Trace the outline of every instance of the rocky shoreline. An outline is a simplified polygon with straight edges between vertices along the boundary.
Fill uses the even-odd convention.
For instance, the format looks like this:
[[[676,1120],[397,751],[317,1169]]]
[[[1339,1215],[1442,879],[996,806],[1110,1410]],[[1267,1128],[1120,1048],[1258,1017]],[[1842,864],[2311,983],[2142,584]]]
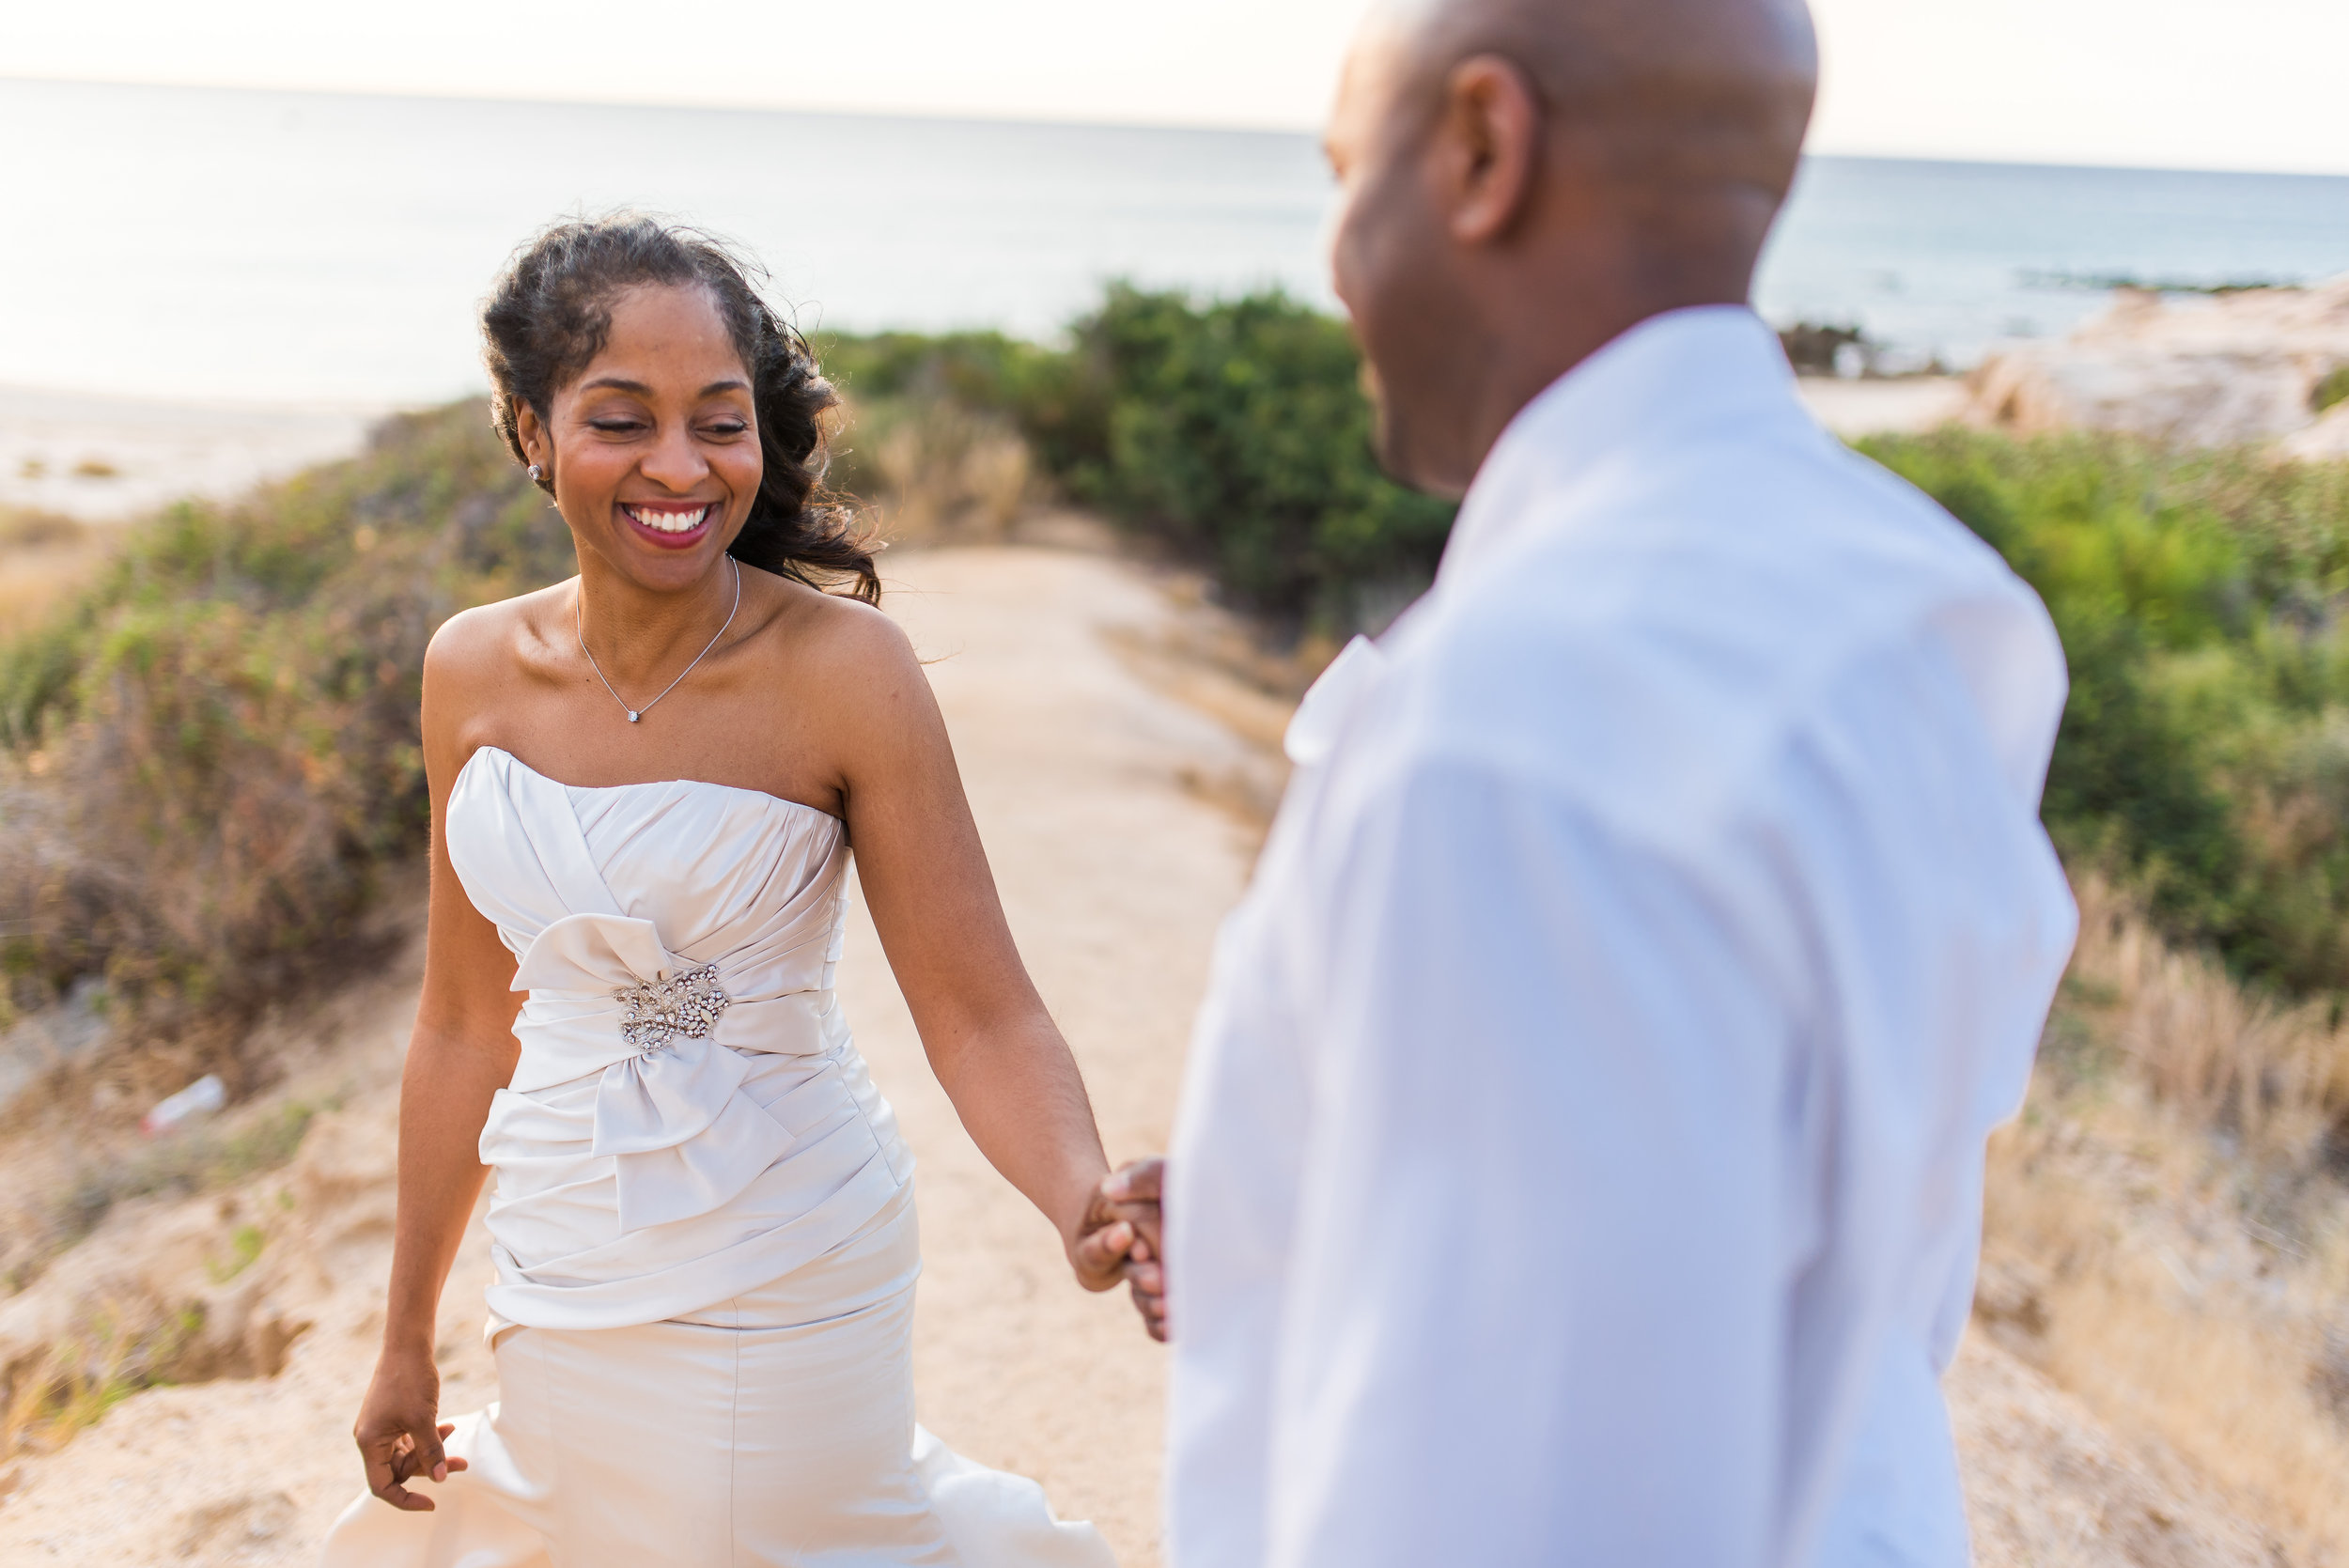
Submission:
[[[2123,288],[2109,310],[2063,339],[2021,345],[1994,355],[1968,378],[1968,396],[1960,415],[1968,422],[2025,436],[2072,428],[2115,432],[2167,444],[2192,446],[2263,445],[2280,456],[2312,461],[2349,458],[2349,274],[2312,287],[2248,289],[2217,297],[2176,296]]]

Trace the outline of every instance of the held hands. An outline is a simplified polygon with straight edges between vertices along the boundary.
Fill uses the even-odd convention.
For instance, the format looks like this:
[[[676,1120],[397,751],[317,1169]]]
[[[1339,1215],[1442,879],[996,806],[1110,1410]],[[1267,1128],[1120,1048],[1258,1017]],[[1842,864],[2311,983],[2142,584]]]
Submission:
[[[365,1464],[368,1488],[378,1498],[405,1511],[433,1511],[433,1500],[402,1483],[422,1477],[439,1483],[468,1467],[466,1459],[444,1454],[442,1442],[454,1429],[453,1423],[437,1423],[438,1375],[429,1348],[417,1351],[384,1351],[353,1432]]]
[[[1112,1289],[1123,1278],[1150,1337],[1162,1343],[1167,1339],[1166,1295],[1161,1207],[1163,1159],[1152,1158],[1131,1162],[1104,1177],[1093,1192],[1069,1252],[1081,1284],[1095,1292]]]

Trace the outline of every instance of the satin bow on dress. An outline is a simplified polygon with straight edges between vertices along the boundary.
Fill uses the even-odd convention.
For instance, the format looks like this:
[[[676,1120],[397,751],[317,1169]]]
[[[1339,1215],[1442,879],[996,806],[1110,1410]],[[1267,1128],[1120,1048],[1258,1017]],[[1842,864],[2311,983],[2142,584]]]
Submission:
[[[910,1162],[851,1042],[831,986],[844,930],[848,854],[841,823],[817,810],[752,791],[690,782],[599,789],[559,784],[496,748],[482,748],[459,773],[446,815],[449,853],[461,883],[520,960],[512,986],[529,994],[515,1027],[521,1052],[512,1081],[496,1095],[480,1141],[481,1158],[498,1172],[489,1217],[499,1277],[489,1296],[494,1322],[571,1328],[646,1323],[696,1310],[770,1281],[840,1243],[889,1202],[910,1173]],[[701,1034],[665,1031],[647,1048],[624,1033],[628,995],[706,969],[723,1003]]]

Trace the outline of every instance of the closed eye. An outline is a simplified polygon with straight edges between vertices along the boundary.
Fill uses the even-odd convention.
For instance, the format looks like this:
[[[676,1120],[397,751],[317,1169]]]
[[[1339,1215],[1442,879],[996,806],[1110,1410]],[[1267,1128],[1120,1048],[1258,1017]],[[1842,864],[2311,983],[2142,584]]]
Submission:
[[[643,422],[622,419],[590,420],[590,427],[602,433],[621,434],[631,433],[645,428]]]

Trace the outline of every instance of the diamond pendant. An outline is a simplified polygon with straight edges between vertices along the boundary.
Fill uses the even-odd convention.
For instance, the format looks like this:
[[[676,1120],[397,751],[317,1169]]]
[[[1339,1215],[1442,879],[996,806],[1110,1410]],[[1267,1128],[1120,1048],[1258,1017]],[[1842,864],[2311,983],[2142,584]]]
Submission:
[[[641,716],[638,711],[631,710],[627,713],[628,722],[632,724],[638,722]]]

